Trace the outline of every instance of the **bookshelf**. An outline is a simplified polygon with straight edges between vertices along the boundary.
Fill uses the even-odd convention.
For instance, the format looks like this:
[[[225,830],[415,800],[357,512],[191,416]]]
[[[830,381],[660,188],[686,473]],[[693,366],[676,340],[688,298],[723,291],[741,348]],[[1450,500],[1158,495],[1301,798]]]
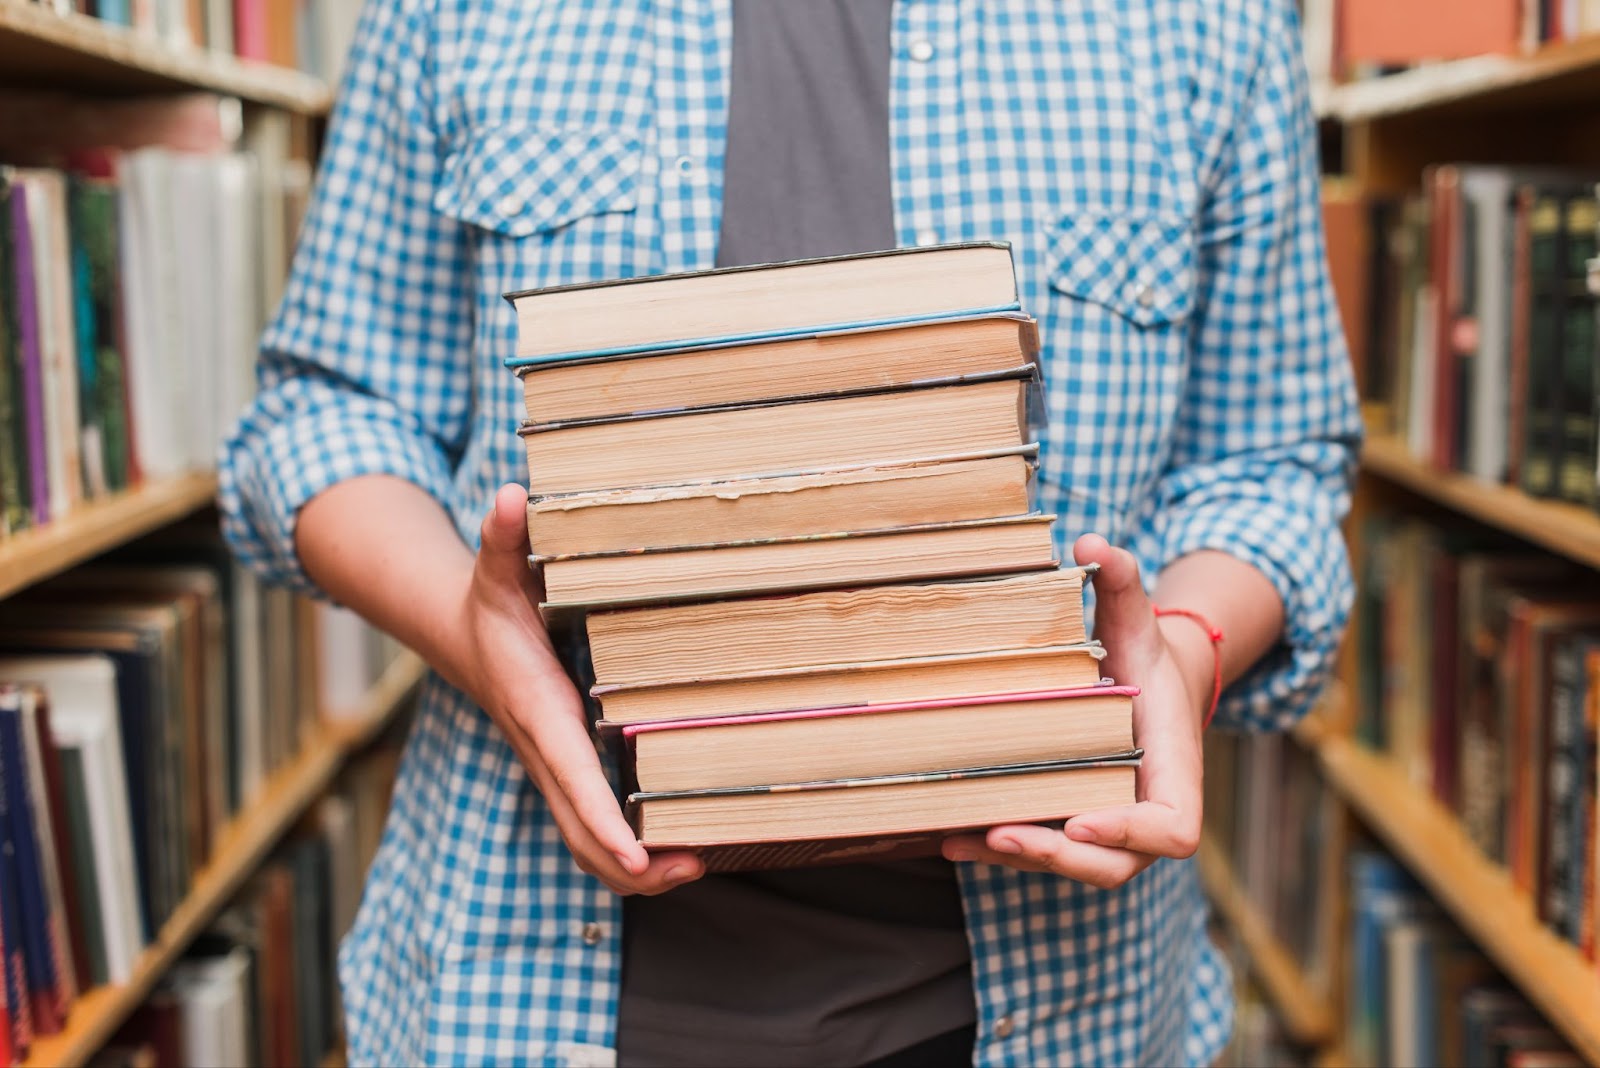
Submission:
[[[327,84],[306,73],[243,60],[196,46],[176,47],[151,34],[113,25],[83,14],[62,14],[30,0],[0,0],[0,84],[14,87],[66,89],[104,94],[167,92],[188,89],[209,91],[310,116],[324,115],[331,107],[333,93]]]
[[[226,828],[213,860],[198,874],[188,895],[140,957],[130,982],[88,990],[74,1002],[62,1033],[36,1039],[24,1066],[63,1066],[84,1064],[116,1031],[195,938],[220,911],[274,846],[332,781],[344,764],[389,723],[422,678],[423,664],[414,654],[404,653],[393,662],[354,712],[345,715],[340,726],[326,726],[304,744],[298,756],[271,776],[257,800]]]
[[[1392,761],[1341,735],[1326,735],[1316,745],[1317,760],[1328,782],[1429,889],[1456,921],[1588,1060],[1600,1063],[1600,973],[1572,947],[1547,931],[1537,919],[1530,901],[1514,889],[1507,873],[1489,862],[1469,841],[1454,816],[1410,784]]]
[[[1381,434],[1369,437],[1362,450],[1361,469],[1436,505],[1590,567],[1600,568],[1600,515],[1576,504],[1534,498],[1512,487],[1485,482],[1462,474],[1439,470],[1410,454],[1402,440]]]
[[[1196,858],[1202,884],[1218,915],[1239,940],[1249,967],[1260,983],[1290,1038],[1305,1046],[1324,1046],[1333,1038],[1336,1019],[1331,1002],[1302,971],[1287,948],[1275,937],[1265,918],[1261,916],[1240,887],[1225,855],[1209,841],[1203,841]]]
[[[0,599],[86,561],[107,550],[158,529],[210,505],[216,494],[216,478],[209,474],[191,474],[160,482],[145,484],[100,501],[86,503],[63,518],[0,540]]]

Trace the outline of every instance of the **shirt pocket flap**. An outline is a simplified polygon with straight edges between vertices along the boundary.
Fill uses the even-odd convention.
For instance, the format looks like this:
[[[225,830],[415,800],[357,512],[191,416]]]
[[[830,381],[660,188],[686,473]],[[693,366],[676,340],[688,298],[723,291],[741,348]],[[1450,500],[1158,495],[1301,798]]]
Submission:
[[[481,228],[517,238],[550,231],[586,216],[634,210],[642,159],[641,142],[611,130],[593,127],[560,127],[529,124],[505,124],[477,129],[467,142],[446,157],[443,181],[434,198],[434,209]]]
[[[1195,283],[1195,244],[1189,222],[1181,215],[1079,211],[1063,219],[1050,234],[1051,287],[1068,296],[1100,303],[1142,327],[1182,321],[1192,308]]]

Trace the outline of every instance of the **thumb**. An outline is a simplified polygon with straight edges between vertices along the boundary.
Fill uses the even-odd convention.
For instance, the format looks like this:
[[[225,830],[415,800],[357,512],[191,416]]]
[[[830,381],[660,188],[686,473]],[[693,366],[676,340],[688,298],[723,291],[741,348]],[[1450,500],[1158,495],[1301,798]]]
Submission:
[[[523,487],[509,482],[499,488],[481,527],[478,566],[489,571],[495,577],[519,584],[527,580],[529,573],[527,562],[529,543],[526,518],[527,496]]]
[[[1074,557],[1079,565],[1099,564],[1099,572],[1094,576],[1096,636],[1110,647],[1131,651],[1130,644],[1155,639],[1158,633],[1153,609],[1143,587],[1137,562],[1129,551],[1112,546],[1099,534],[1085,534],[1074,544]]]

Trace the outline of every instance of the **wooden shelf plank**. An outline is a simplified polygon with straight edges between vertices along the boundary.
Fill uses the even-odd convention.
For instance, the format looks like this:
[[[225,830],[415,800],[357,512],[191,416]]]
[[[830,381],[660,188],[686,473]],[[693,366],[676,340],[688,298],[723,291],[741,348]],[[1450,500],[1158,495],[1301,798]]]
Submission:
[[[352,752],[390,721],[422,676],[423,664],[409,651],[397,658],[368,694],[361,709],[338,728],[324,728],[296,758],[271,776],[258,799],[225,829],[212,861],[197,875],[194,886],[137,961],[129,983],[90,989],[73,1003],[63,1033],[35,1040],[24,1066],[82,1065],[111,1037],[191,943],[231,899],[276,843],[326,789]]]
[[[79,14],[64,15],[28,0],[0,0],[0,84],[16,87],[70,89],[77,92],[168,92],[181,89],[206,90],[312,115],[325,114],[332,105],[332,90],[319,78],[299,71],[246,60],[200,47],[175,47],[155,36]]]
[[[1472,844],[1453,815],[1411,784],[1392,762],[1345,737],[1329,736],[1317,743],[1317,756],[1328,782],[1387,844],[1499,967],[1591,1063],[1600,1063],[1600,972],[1573,947],[1554,935],[1538,921],[1531,902],[1514,888],[1506,871],[1488,861]]]
[[[1318,116],[1350,123],[1367,122],[1445,109],[1460,109],[1512,111],[1571,102],[1587,102],[1591,108],[1600,84],[1600,35],[1554,44],[1526,56],[1485,56],[1423,65],[1397,74],[1330,87],[1317,94]]]
[[[87,505],[59,520],[0,541],[0,598],[76,565],[125,542],[165,526],[212,503],[218,487],[214,475],[194,474],[142,486]]]
[[[1374,436],[1367,440],[1361,455],[1362,468],[1431,501],[1590,567],[1600,567],[1600,515],[1578,505],[1534,498],[1512,487],[1482,481],[1457,473],[1440,471],[1409,454],[1403,441],[1393,436]]]
[[[1298,1043],[1311,1046],[1322,1046],[1332,1040],[1336,1017],[1329,999],[1314,987],[1240,886],[1226,857],[1210,841],[1203,841],[1197,856],[1200,877],[1206,893],[1226,925],[1237,935],[1250,965],[1274,1007],[1287,1034]]]

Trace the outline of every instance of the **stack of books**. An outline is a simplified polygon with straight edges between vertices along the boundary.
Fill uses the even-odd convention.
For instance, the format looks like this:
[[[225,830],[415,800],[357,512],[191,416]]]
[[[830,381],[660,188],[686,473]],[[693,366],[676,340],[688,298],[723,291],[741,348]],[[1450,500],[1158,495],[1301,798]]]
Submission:
[[[1059,566],[1052,518],[1031,510],[1038,369],[1036,324],[1020,312],[1008,246],[968,244],[510,293],[520,337],[512,365],[525,387],[531,558],[543,575],[545,620],[592,700],[601,736],[621,742],[631,786],[627,811],[647,849],[697,849],[714,871],[932,852],[950,830],[1052,820],[1134,800],[1133,692],[1101,678],[1102,649],[1085,636],[1082,569]]]

